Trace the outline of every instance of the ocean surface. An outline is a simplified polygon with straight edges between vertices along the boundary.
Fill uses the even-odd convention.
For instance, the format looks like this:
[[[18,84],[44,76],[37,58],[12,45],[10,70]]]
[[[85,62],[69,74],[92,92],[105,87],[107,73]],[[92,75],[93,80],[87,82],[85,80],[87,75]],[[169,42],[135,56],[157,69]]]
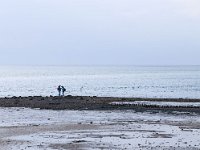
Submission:
[[[41,96],[57,95],[57,85],[63,85],[67,90],[66,95],[76,95],[99,96],[131,97],[172,98],[200,98],[200,66],[153,66],[138,66],[108,67],[89,67],[49,66],[44,66],[40,67],[32,66],[0,66],[0,97],[23,96],[36,96],[43,95]]]

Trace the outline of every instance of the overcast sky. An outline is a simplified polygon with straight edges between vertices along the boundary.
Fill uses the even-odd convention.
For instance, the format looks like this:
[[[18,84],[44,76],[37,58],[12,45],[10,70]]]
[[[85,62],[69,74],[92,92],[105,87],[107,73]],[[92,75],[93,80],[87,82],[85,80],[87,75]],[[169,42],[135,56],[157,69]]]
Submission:
[[[0,0],[0,64],[3,65],[93,65],[200,65],[200,0]]]

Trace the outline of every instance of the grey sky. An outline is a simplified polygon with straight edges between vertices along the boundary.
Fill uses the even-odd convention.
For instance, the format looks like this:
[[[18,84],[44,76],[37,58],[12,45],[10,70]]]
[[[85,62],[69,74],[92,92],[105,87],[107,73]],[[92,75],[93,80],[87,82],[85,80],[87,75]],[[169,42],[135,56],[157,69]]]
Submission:
[[[18,65],[22,64],[33,65],[200,65],[200,0],[0,0],[0,64],[4,65],[14,64]]]

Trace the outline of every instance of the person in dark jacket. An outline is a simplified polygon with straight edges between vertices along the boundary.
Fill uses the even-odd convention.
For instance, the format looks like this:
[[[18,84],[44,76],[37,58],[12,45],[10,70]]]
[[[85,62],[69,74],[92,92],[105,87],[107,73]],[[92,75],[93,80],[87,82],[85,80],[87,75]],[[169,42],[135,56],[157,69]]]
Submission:
[[[61,96],[61,86],[59,85],[57,89],[58,91],[58,96]]]
[[[64,86],[61,86],[62,94],[63,97],[66,90]]]

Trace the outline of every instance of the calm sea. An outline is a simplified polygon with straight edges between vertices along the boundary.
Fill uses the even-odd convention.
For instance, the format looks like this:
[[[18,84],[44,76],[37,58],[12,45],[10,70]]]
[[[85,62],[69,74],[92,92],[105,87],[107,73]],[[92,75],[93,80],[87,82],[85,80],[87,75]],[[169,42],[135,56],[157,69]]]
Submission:
[[[52,66],[34,67],[20,66],[22,67],[0,66],[0,97],[13,96],[28,96],[43,95],[41,96],[57,95],[57,91],[56,89],[58,85],[64,85],[67,90],[66,94],[75,95],[103,96],[136,97],[149,97],[182,98],[200,98],[200,66],[168,66],[158,67],[146,66],[106,67],[64,67]]]

